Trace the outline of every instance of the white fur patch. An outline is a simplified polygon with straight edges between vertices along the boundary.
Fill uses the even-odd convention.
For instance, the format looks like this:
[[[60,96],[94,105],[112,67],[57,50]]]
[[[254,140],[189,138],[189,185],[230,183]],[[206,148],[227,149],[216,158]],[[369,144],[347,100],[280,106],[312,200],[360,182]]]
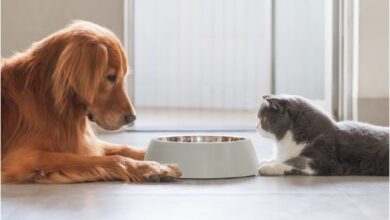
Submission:
[[[306,159],[306,168],[302,170],[301,171],[308,175],[314,175],[317,173],[310,167],[309,163],[311,159],[307,158]]]
[[[269,161],[260,163],[259,173],[263,175],[284,175],[284,171],[292,171],[293,167],[283,163],[290,159],[300,156],[301,152],[307,145],[304,143],[297,144],[293,139],[293,135],[289,129],[281,140],[277,140],[275,135],[262,129],[260,123],[257,126],[257,131],[260,135],[264,137],[273,139],[275,141],[274,160]],[[309,164],[310,160],[308,158],[306,161],[306,168],[301,171],[308,175],[313,175],[316,173],[310,168]]]
[[[267,176],[284,175],[286,171],[290,171],[294,168],[293,167],[283,163],[268,163],[263,165],[258,169],[259,174]]]
[[[305,148],[306,144],[302,143],[298,144],[293,140],[293,136],[291,132],[287,131],[283,138],[281,140],[277,140],[276,143],[276,149],[275,153],[276,153],[275,157],[276,161],[283,162],[284,162],[291,158],[299,156],[304,148]]]

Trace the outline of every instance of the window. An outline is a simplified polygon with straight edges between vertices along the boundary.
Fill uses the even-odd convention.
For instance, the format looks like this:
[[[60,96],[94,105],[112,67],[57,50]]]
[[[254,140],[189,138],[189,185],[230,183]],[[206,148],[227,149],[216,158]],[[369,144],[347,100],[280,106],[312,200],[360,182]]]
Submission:
[[[326,49],[326,1],[289,0],[189,0],[185,1],[175,0],[135,0],[132,5],[132,32],[134,73],[132,88],[134,101],[138,114],[136,129],[164,128],[181,129],[215,129],[219,130],[234,129],[253,129],[257,119],[255,115],[263,94],[275,93],[280,94],[285,93],[301,95],[316,101],[320,106],[325,107]]]

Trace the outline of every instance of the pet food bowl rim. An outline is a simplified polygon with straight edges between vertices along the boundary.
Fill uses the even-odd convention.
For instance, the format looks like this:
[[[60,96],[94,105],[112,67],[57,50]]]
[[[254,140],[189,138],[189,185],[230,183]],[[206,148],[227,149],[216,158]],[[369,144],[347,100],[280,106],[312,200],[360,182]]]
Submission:
[[[169,136],[163,136],[152,138],[151,140],[159,143],[174,144],[186,144],[184,145],[191,144],[218,144],[218,145],[239,143],[249,141],[252,139],[240,136],[224,135],[171,135]],[[210,142],[186,142],[166,141],[160,139],[162,138],[173,138],[175,137],[221,137],[236,138],[239,140],[233,141],[228,142],[230,141],[222,142],[224,141]]]

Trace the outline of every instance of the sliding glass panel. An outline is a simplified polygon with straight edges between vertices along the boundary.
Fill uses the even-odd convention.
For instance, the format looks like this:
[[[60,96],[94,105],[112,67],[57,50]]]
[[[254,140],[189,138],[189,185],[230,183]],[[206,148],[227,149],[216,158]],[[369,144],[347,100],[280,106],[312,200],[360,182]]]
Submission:
[[[197,114],[207,115],[208,110],[212,116],[205,119],[210,124],[231,120],[239,115],[249,116],[245,119],[233,119],[240,124],[248,124],[253,127],[255,120],[254,113],[258,107],[261,99],[261,95],[270,92],[269,53],[267,15],[266,1],[258,0],[163,0],[136,0],[134,6],[134,55],[135,67],[135,104],[142,118],[141,112],[150,115],[172,115],[178,119],[181,110],[185,116],[178,124],[203,118]],[[237,116],[228,116],[233,110]]]
[[[275,46],[275,75],[276,93],[283,94],[295,94],[307,97],[313,100],[319,101],[319,104],[323,105],[325,97],[325,0],[293,0],[275,0],[274,10]]]

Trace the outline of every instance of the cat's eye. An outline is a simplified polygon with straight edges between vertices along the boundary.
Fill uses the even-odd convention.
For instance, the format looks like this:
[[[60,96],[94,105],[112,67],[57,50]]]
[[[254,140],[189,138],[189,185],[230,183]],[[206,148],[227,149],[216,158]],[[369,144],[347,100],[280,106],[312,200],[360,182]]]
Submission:
[[[107,77],[107,81],[108,80],[111,82],[115,82],[116,80],[116,75],[108,75]]]

